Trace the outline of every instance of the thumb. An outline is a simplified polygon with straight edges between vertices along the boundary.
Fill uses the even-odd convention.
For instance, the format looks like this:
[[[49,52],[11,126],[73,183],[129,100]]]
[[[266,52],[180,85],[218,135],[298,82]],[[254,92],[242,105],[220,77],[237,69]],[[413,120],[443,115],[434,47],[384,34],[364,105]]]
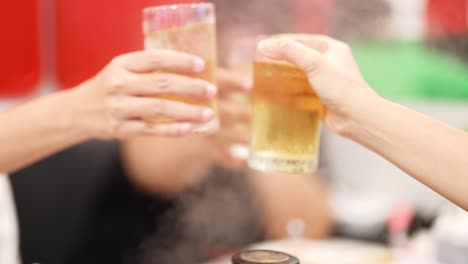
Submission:
[[[283,60],[290,63],[294,64],[310,76],[314,75],[322,66],[323,56],[320,52],[304,45],[299,42],[293,40],[288,38],[274,38],[261,41],[258,46],[258,51],[268,58],[276,60]]]

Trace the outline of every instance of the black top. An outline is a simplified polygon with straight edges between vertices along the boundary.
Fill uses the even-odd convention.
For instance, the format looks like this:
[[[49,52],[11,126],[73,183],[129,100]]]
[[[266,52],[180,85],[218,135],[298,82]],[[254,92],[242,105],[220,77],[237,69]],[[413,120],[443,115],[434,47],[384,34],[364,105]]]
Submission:
[[[261,238],[261,233],[258,222],[257,211],[243,175],[217,169],[201,184],[182,193],[172,200],[148,195],[138,190],[130,183],[121,163],[118,143],[89,142],[64,151],[13,174],[11,179],[17,207],[20,231],[20,247],[23,263],[67,264],[106,263],[118,264],[159,263],[197,263],[227,252],[236,250]]]
[[[144,252],[144,263],[172,264],[174,263],[195,264],[230,253],[234,253],[252,243],[262,240],[263,234],[259,220],[258,210],[244,174],[227,171],[215,167],[212,172],[203,183],[181,194],[174,202],[174,206],[163,215],[156,231],[150,238],[146,240],[143,248]]]

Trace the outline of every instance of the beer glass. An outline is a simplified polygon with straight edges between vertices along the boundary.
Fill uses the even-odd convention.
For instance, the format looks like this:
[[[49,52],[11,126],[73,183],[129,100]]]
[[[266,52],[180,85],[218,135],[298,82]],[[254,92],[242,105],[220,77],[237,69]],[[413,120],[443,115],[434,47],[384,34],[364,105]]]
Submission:
[[[216,29],[214,5],[210,3],[198,3],[194,4],[184,4],[157,6],[145,8],[143,11],[143,30],[145,37],[145,49],[166,49],[175,50],[192,54],[202,58],[205,62],[205,68],[203,72],[189,75],[191,77],[203,79],[216,85],[217,54],[216,37]],[[217,107],[217,100],[213,100],[207,101],[183,98],[169,95],[164,95],[160,97],[192,104],[207,106],[212,108],[216,114],[214,118],[208,123],[199,126],[195,128],[195,132],[206,132],[210,133],[216,131],[219,127],[219,117]],[[154,122],[171,122],[171,120],[163,119],[158,119]]]
[[[320,123],[323,106],[313,90],[305,73],[295,66],[283,61],[277,61],[266,58],[257,51],[254,66],[254,86],[252,92],[253,115],[250,154],[248,162],[250,167],[259,171],[303,174],[316,172],[318,165],[320,129]]]

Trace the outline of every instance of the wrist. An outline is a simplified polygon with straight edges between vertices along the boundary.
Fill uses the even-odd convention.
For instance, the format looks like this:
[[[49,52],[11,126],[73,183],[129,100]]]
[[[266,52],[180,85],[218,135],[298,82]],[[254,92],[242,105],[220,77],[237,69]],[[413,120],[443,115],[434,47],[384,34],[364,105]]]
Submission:
[[[349,124],[347,132],[344,136],[355,141],[360,142],[362,141],[362,137],[365,137],[369,135],[375,127],[374,126],[376,120],[383,118],[385,111],[388,111],[389,105],[389,101],[375,93],[371,93],[360,97],[354,101],[354,106],[350,107],[348,115]]]
[[[62,119],[59,123],[60,129],[64,130],[71,136],[78,138],[82,140],[86,140],[91,139],[96,137],[92,130],[87,127],[90,127],[86,125],[91,117],[87,112],[84,107],[87,100],[80,88],[76,87],[62,92],[62,96],[64,97],[63,104]]]

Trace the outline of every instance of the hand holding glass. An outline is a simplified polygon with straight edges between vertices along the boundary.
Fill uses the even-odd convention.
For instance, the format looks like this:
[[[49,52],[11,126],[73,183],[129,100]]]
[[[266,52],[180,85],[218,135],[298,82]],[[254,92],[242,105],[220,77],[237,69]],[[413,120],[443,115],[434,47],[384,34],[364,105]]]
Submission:
[[[190,77],[202,79],[210,82],[216,85],[216,74],[217,64],[216,41],[215,12],[213,4],[207,3],[200,3],[196,4],[184,4],[150,7],[143,10],[144,17],[143,26],[145,37],[145,49],[166,49],[175,50],[192,54],[199,57],[204,60],[205,64],[202,72],[194,74],[186,74]],[[214,118],[208,123],[196,127],[195,132],[213,132],[219,128],[219,123],[217,111],[217,104],[216,100],[207,101],[182,98],[170,95],[162,95],[163,98],[199,105],[208,106],[212,108],[216,114]],[[154,122],[169,122],[172,120],[165,120],[159,119]]]
[[[316,171],[318,165],[320,128],[320,121],[322,113],[322,105],[319,99],[312,89],[306,74],[294,65],[281,61],[275,61],[265,58],[258,51],[254,66],[254,85],[252,93],[253,115],[253,123],[251,143],[251,153],[249,159],[249,166],[255,170],[289,173],[312,173]]]

